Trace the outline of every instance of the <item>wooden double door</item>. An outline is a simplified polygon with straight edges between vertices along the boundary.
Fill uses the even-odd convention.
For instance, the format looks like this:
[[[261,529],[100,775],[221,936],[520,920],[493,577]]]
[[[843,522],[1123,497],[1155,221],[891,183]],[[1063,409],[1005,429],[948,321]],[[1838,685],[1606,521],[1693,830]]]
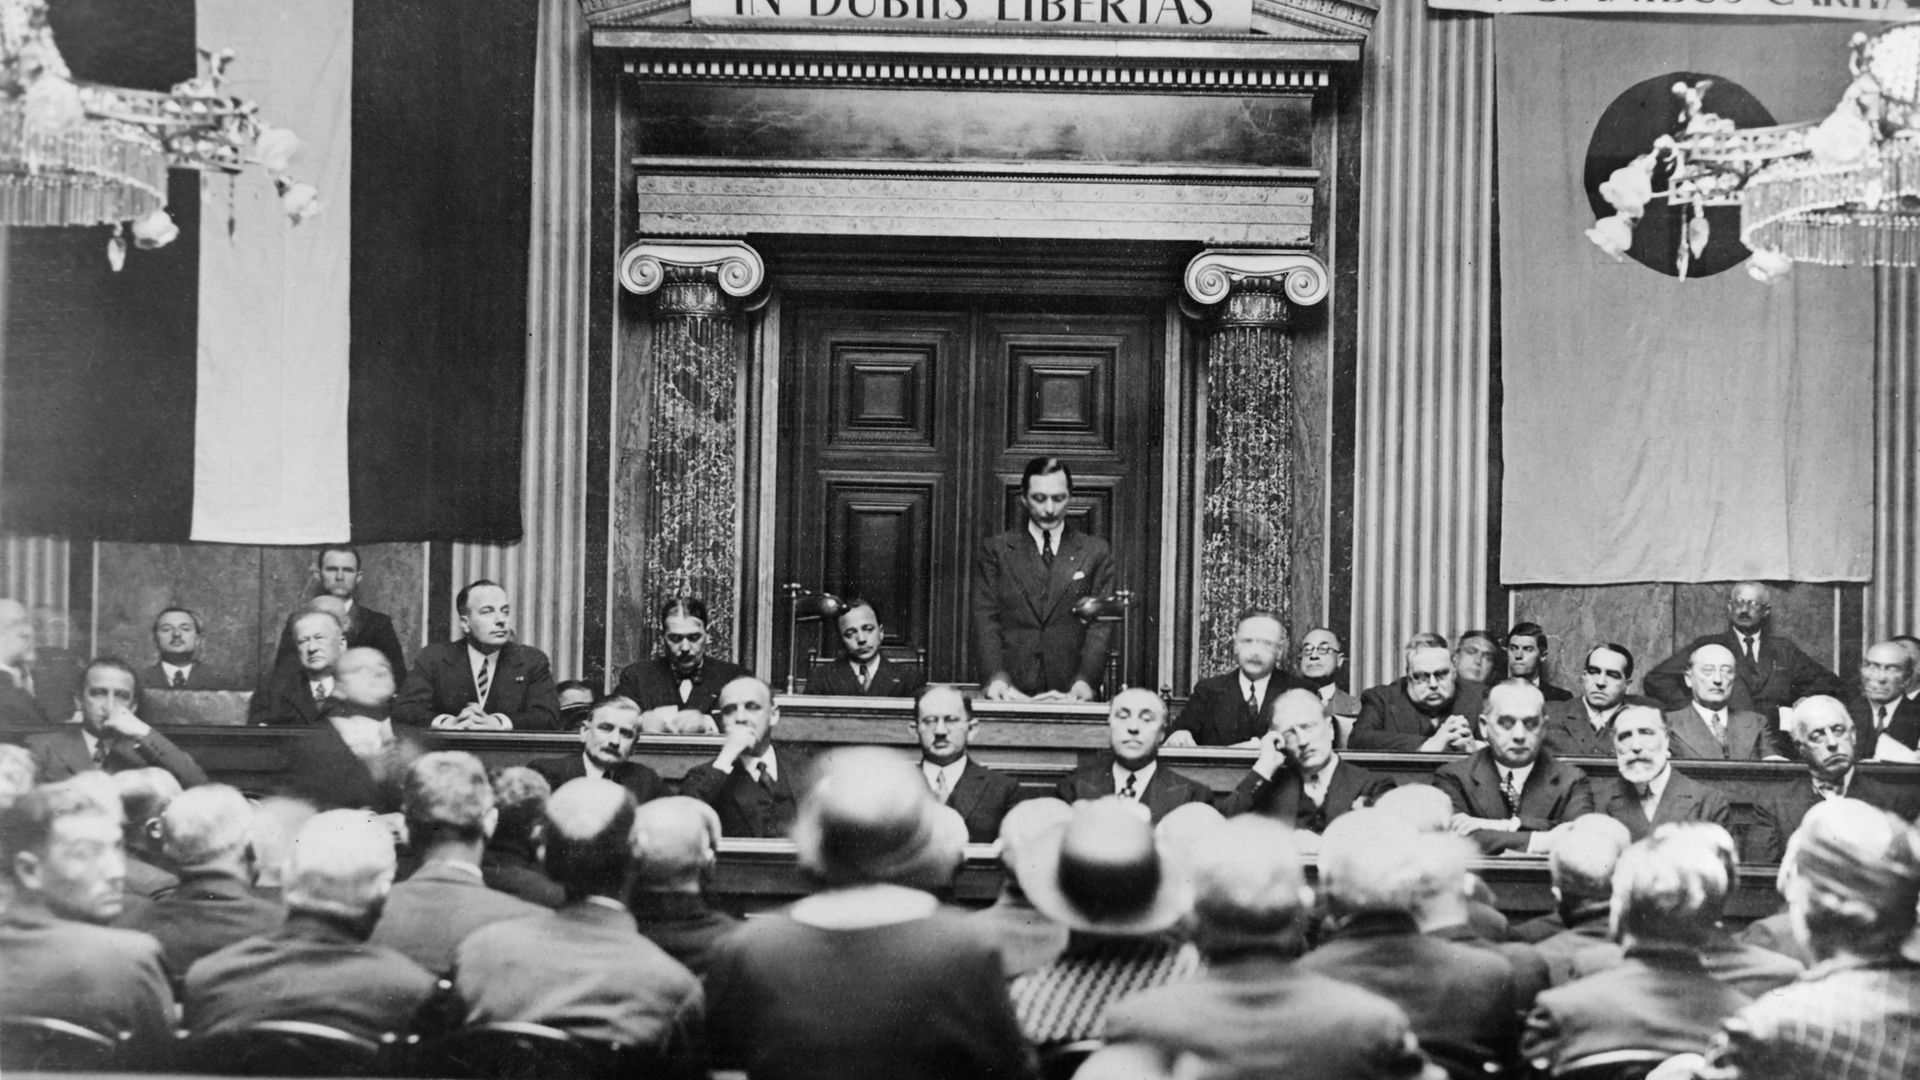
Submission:
[[[1164,302],[955,296],[884,300],[800,296],[784,301],[779,460],[778,580],[872,602],[886,628],[887,646],[925,650],[931,679],[976,682],[967,614],[973,555],[979,539],[1025,521],[1018,494],[1022,469],[1035,456],[1057,456],[1068,462],[1075,478],[1072,523],[1114,547],[1118,585],[1136,593],[1129,675],[1140,681],[1150,649],[1158,572],[1165,319]],[[824,657],[838,656],[833,626],[800,624],[798,654],[818,644]],[[786,676],[786,608],[777,606],[775,678]]]

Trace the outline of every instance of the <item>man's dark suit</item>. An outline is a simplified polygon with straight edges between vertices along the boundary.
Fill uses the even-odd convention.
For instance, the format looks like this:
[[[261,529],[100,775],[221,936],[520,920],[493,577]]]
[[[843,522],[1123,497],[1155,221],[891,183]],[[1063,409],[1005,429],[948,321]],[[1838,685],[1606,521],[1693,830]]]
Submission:
[[[620,784],[632,793],[637,804],[670,794],[665,783],[654,770],[643,763],[630,760],[606,771],[605,778]],[[587,773],[582,751],[570,754],[539,758],[528,761],[528,766],[547,780],[552,789],[557,790],[566,782],[584,777]]]
[[[1720,633],[1698,637],[1647,673],[1644,679],[1644,692],[1657,699],[1666,710],[1678,709],[1692,699],[1684,678],[1694,651],[1713,643],[1727,648],[1736,659],[1736,675],[1729,707],[1736,710],[1751,710],[1776,719],[1779,710],[1808,695],[1821,694],[1842,697],[1846,690],[1839,678],[1812,659],[1794,643],[1769,629],[1760,635],[1758,663],[1747,660],[1737,633],[1731,627]]]
[[[1470,722],[1475,732],[1479,731],[1484,688],[1469,680],[1458,680],[1456,693],[1452,703],[1430,714],[1417,707],[1407,694],[1405,680],[1365,689],[1361,697],[1361,711],[1349,738],[1348,747],[1355,750],[1419,751],[1421,745],[1448,716],[1459,714]]]
[[[946,805],[960,814],[967,824],[970,843],[993,843],[998,837],[1001,821],[1021,797],[1018,782],[1010,777],[974,762],[969,757],[959,779],[948,794]]]
[[[982,685],[1001,674],[1023,693],[1070,690],[1076,679],[1099,689],[1113,624],[1083,625],[1071,610],[1080,599],[1106,597],[1114,591],[1114,569],[1108,544],[1068,526],[1061,531],[1051,570],[1046,567],[1033,534],[1024,522],[1019,528],[983,539],[975,555],[971,599],[972,638],[976,665]]]
[[[456,715],[478,699],[466,640],[432,644],[421,650],[406,681],[392,704],[395,722],[426,726],[439,714]],[[486,713],[505,713],[516,731],[558,730],[558,703],[549,658],[539,649],[510,642],[498,652],[483,708]]]
[[[1911,750],[1920,748],[1920,703],[1901,695],[1891,701],[1891,714],[1884,734]],[[1856,724],[1855,753],[1861,760],[1870,759],[1875,752],[1881,732],[1877,729],[1873,704],[1857,691],[1846,699],[1847,707]]]
[[[1658,1050],[1673,1054],[1700,1051],[1719,1029],[1720,1022],[1751,999],[1712,977],[1691,949],[1643,946],[1631,950],[1621,965],[1552,989],[1540,995],[1523,1039],[1522,1055],[1546,1076],[1578,1058],[1616,1050]]]
[[[483,856],[483,880],[488,887],[549,909],[557,908],[565,902],[564,888],[548,878],[534,857],[524,850],[508,849],[490,845]]]
[[[1140,802],[1149,808],[1152,822],[1157,823],[1174,808],[1189,803],[1211,803],[1214,795],[1208,787],[1169,769],[1164,762],[1160,762],[1139,798]],[[1099,764],[1076,772],[1060,780],[1057,786],[1057,797],[1070,804],[1082,800],[1091,800],[1115,795],[1117,791],[1113,774],[1114,759],[1103,756]]]
[[[1753,823],[1747,833],[1743,860],[1747,862],[1773,864],[1781,860],[1788,839],[1798,828],[1807,811],[1823,799],[1813,788],[1810,773],[1803,773],[1792,782],[1773,785],[1755,802]],[[1845,789],[1846,797],[1862,801],[1891,812],[1911,823],[1920,812],[1920,799],[1909,784],[1898,784],[1856,771]]]
[[[629,908],[634,916],[639,932],[698,977],[704,977],[708,969],[709,954],[717,941],[740,926],[741,920],[709,906],[703,896],[696,892],[660,892],[637,890],[630,895]]]
[[[883,657],[879,657],[870,685],[863,688],[850,660],[843,659],[817,665],[810,672],[805,692],[810,695],[827,695],[881,697],[911,697],[927,682],[919,665],[899,663]]]
[[[1588,782],[1594,797],[1594,811],[1612,817],[1628,827],[1633,842],[1645,839],[1657,825],[1691,821],[1709,822],[1731,830],[1732,814],[1730,803],[1716,788],[1693,780],[1670,768],[1667,783],[1656,806],[1654,820],[1648,822],[1634,785],[1622,777],[1591,777]]]
[[[350,609],[345,632],[346,648],[372,647],[386,656],[392,668],[396,686],[404,683],[408,670],[404,650],[389,615],[356,604]],[[298,666],[296,648],[293,641],[291,619],[284,626],[276,652],[275,667]]]
[[[745,761],[739,761],[724,775],[708,763],[690,769],[679,785],[679,793],[707,802],[720,816],[724,837],[785,838],[793,825],[799,797],[810,787],[811,777],[805,760],[796,752],[775,748],[775,778],[770,791],[749,773]]]
[[[451,970],[460,942],[476,929],[499,921],[546,913],[546,909],[485,886],[478,866],[469,868],[431,861],[406,880],[393,885],[369,940],[370,944],[393,949],[432,973],[442,975]]]
[[[238,941],[276,929],[284,919],[283,906],[254,892],[245,882],[228,874],[187,871],[174,891],[138,909],[130,909],[113,925],[150,934],[160,943],[170,977],[177,983],[183,980],[188,969],[201,958]]]
[[[324,1024],[376,1042],[388,1032],[408,1032],[434,997],[437,978],[395,951],[367,944],[331,919],[296,911],[278,930],[235,943],[202,959],[188,971],[182,998],[185,1025],[196,1035],[233,1030],[264,1021],[290,1020]]]
[[[1551,830],[1554,826],[1593,811],[1593,800],[1585,772],[1541,750],[1521,790],[1518,808],[1510,811],[1502,793],[1498,767],[1490,748],[1484,748],[1464,759],[1448,762],[1436,771],[1433,784],[1451,797],[1455,810],[1473,817],[1493,819],[1520,818],[1520,827],[1514,831],[1479,830],[1472,837],[1488,855],[1510,850],[1526,851],[1532,833]]]
[[[10,673],[0,672],[0,728],[32,726],[48,723],[50,719],[34,696],[21,689]]]
[[[1613,758],[1615,754],[1611,722],[1597,730],[1592,726],[1584,699],[1574,698],[1550,703],[1545,708],[1544,748],[1561,757],[1582,757]]]
[[[165,1048],[172,1040],[174,1000],[163,966],[160,944],[146,934],[54,918],[43,911],[15,908],[0,919],[0,1016],[39,1016],[63,1020],[109,1035],[127,1031],[147,1045]]]
[[[682,705],[679,695],[679,679],[665,656],[656,656],[628,664],[620,673],[615,693],[635,701],[643,712],[668,705],[710,715],[716,710],[718,693],[728,683],[749,672],[737,665],[711,657],[705,658],[699,670],[694,674],[688,700]]]
[[[188,689],[193,690],[213,690],[230,688],[230,681],[224,674],[203,661],[196,660],[188,668],[187,674],[181,685],[175,686],[168,678],[162,665],[157,661],[139,671],[138,686],[144,690]]]
[[[400,785],[410,761],[435,747],[431,738],[402,729],[385,757],[379,761],[377,772],[353,753],[331,722],[324,722],[299,735],[289,748],[287,764],[280,776],[279,793],[312,803],[318,810],[343,809],[368,809],[378,813],[398,812],[401,805]]]
[[[1359,806],[1370,805],[1397,784],[1393,779],[1337,758],[1331,766],[1324,801],[1316,808],[1304,796],[1304,781],[1297,771],[1283,766],[1270,781],[1250,770],[1232,793],[1219,800],[1218,807],[1225,816],[1254,813],[1272,817],[1296,828],[1319,833],[1333,820]]]
[[[145,767],[159,767],[171,773],[184,789],[208,782],[207,775],[197,763],[156,729],[137,741],[114,735],[106,735],[108,750],[105,761],[97,766],[88,750],[80,724],[70,724],[57,729],[28,735],[22,742],[35,758],[39,783],[59,782],[79,773],[99,768],[109,773]]]
[[[1671,710],[1665,714],[1672,757],[1679,759],[1732,760],[1756,761],[1771,753],[1782,752],[1772,743],[1766,718],[1754,712],[1727,710],[1726,741],[1723,747],[1694,707],[1690,704],[1682,708]]]
[[[1190,697],[1178,716],[1168,725],[1169,731],[1186,731],[1191,733],[1196,743],[1202,746],[1228,746],[1262,736],[1268,729],[1267,713],[1276,697],[1295,685],[1285,673],[1276,669],[1269,677],[1258,707],[1250,712],[1240,687],[1240,673],[1236,671],[1203,679],[1196,683]]]
[[[305,669],[295,663],[277,665],[269,675],[264,686],[255,693],[249,702],[248,724],[257,725],[311,727],[319,723],[321,706],[313,697],[312,686]]]

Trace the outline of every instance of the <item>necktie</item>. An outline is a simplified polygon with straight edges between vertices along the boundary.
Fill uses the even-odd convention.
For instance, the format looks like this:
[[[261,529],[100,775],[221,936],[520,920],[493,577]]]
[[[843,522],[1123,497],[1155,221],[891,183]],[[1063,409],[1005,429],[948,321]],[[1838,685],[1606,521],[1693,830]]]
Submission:
[[[1724,754],[1726,747],[1726,722],[1723,714],[1717,710],[1708,714],[1708,723],[1713,736],[1720,745]]]
[[[94,766],[103,768],[109,755],[110,748],[107,739],[101,738],[96,741],[92,757]]]
[[[936,770],[933,786],[933,792],[941,803],[945,804],[950,794],[947,781],[947,775],[944,769]]]
[[[1877,732],[1883,732],[1887,729],[1889,721],[1889,706],[1883,703],[1876,706],[1875,717],[1875,728]]]
[[[483,660],[482,664],[475,677],[477,700],[482,706],[486,702],[490,686],[493,657],[489,656]]]
[[[860,666],[860,683],[863,690],[870,689],[871,683],[874,673],[874,664],[869,662]]]
[[[1126,777],[1125,782],[1119,793],[1122,797],[1137,800],[1138,796],[1138,790],[1136,785],[1137,775],[1129,772]]]
[[[1323,805],[1326,794],[1325,774],[1324,770],[1319,774],[1308,778],[1303,787],[1304,793],[1316,807]]]
[[[310,688],[315,705],[320,705],[324,704],[327,698],[327,689],[323,681],[315,681],[310,684]]]
[[[1042,531],[1042,554],[1043,564],[1050,570],[1054,563],[1053,535],[1051,531]]]
[[[1819,778],[1815,778],[1812,783],[1816,792],[1822,799],[1836,799],[1844,797],[1844,791],[1841,785],[1828,782]]]
[[[186,676],[184,670],[180,669],[176,669],[173,673],[171,683],[172,688],[183,688],[186,683]]]
[[[1502,770],[1501,777],[1501,791],[1508,810],[1511,815],[1517,815],[1520,802],[1520,792],[1515,784],[1513,775],[1510,771]]]
[[[1259,710],[1259,705],[1258,698],[1250,684],[1245,701],[1248,717],[1257,717]]]
[[[1749,635],[1742,635],[1742,640],[1745,657],[1750,663],[1757,665],[1757,658],[1756,637]]]
[[[770,793],[774,791],[774,781],[770,765],[763,760],[758,766],[758,783]]]
[[[687,704],[690,699],[693,682],[692,678],[682,678],[678,684],[678,692],[680,703],[683,705]]]

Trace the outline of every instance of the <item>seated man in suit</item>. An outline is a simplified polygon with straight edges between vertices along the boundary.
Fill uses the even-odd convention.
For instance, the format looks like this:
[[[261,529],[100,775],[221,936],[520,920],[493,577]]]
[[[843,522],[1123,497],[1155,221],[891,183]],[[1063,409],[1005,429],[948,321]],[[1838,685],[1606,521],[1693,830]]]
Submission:
[[[198,658],[202,642],[203,625],[197,613],[184,607],[167,607],[158,613],[152,627],[152,635],[158,654],[157,661],[139,673],[142,690],[187,689],[225,689],[228,684],[227,676]]]
[[[546,909],[485,886],[482,868],[484,850],[497,819],[492,788],[480,759],[464,752],[444,751],[421,755],[407,770],[402,805],[409,844],[420,868],[390,891],[369,939],[372,944],[393,949],[438,976],[450,971],[460,942],[472,931],[495,922],[543,913]]]
[[[1872,645],[1863,657],[1860,667],[1860,691],[1848,698],[1848,707],[1856,722],[1856,749],[1867,759],[1911,763],[1920,762],[1920,706],[1906,697],[1906,687],[1912,675],[1913,661],[1904,646],[1895,640]]]
[[[1765,718],[1769,732],[1778,732],[1784,710],[1808,695],[1840,696],[1845,690],[1840,679],[1771,627],[1772,589],[1758,581],[1742,581],[1731,586],[1726,605],[1729,621],[1728,630],[1696,638],[1647,673],[1644,692],[1657,699],[1668,712],[1687,706],[1691,696],[1687,673],[1700,649],[1711,644],[1724,648],[1735,670],[1729,689],[1728,707],[1737,711],[1753,711]]]
[[[356,600],[357,589],[365,580],[359,552],[350,544],[329,544],[318,549],[313,573],[319,584],[318,597],[328,597],[338,601],[346,648],[372,647],[386,656],[397,680],[404,682],[407,671],[404,651],[389,616],[360,604]],[[283,632],[276,654],[275,667],[289,663],[298,655],[290,624]]]
[[[1449,795],[1456,809],[1452,830],[1477,842],[1485,854],[1511,852],[1546,853],[1551,847],[1550,831],[1558,824],[1594,810],[1585,772],[1561,761],[1542,748],[1544,700],[1538,688],[1512,680],[1489,690],[1483,722],[1489,745],[1466,758],[1445,764],[1435,773],[1434,784]]]
[[[966,696],[949,684],[927,684],[916,694],[913,732],[921,750],[920,769],[937,798],[960,815],[967,825],[970,843],[991,843],[998,837],[1002,819],[1020,798],[1018,782],[971,760],[967,746],[979,727]]]
[[[398,814],[402,800],[401,787],[408,764],[429,748],[425,736],[409,729],[396,734],[390,716],[395,683],[384,654],[370,647],[347,650],[334,665],[332,695],[317,726],[300,734],[290,748],[288,765],[281,775],[281,793],[310,803],[318,809],[357,808],[384,814]]]
[[[466,585],[456,597],[462,640],[432,644],[420,652],[395,701],[393,718],[401,723],[448,729],[551,731],[558,728],[558,705],[549,658],[541,650],[512,641],[512,610],[505,590],[482,578]]]
[[[1274,700],[1288,687],[1291,681],[1285,672],[1278,670],[1278,662],[1287,650],[1287,635],[1276,612],[1258,608],[1242,611],[1232,643],[1238,670],[1202,679],[1194,686],[1191,696],[1170,729],[1167,746],[1229,746],[1253,742],[1266,732],[1268,715]]]
[[[1067,525],[1073,483],[1070,468],[1058,458],[1040,457],[1027,462],[1021,479],[1021,505],[1027,518],[1018,528],[983,539],[976,551],[970,603],[974,652],[984,695],[990,700],[1094,700],[1107,659],[1111,623],[1083,624],[1073,610],[1079,600],[1108,597],[1114,590],[1113,558],[1106,542]]]
[[[1328,715],[1344,719],[1349,728],[1361,711],[1361,700],[1349,692],[1343,680],[1342,669],[1344,658],[1343,646],[1338,636],[1330,628],[1316,627],[1303,636],[1298,650],[1293,683],[1317,692]]]
[[[0,598],[0,728],[45,724],[50,721],[35,696],[29,673],[35,652],[35,631],[31,617],[25,606],[12,599]]]
[[[1545,681],[1549,643],[1548,635],[1538,623],[1527,621],[1518,623],[1506,634],[1504,646],[1508,664],[1507,676],[1525,681],[1540,690],[1549,704],[1573,699],[1571,692]]]
[[[712,763],[691,768],[680,784],[679,793],[705,801],[719,813],[725,837],[786,837],[794,821],[798,801],[808,785],[807,763],[796,753],[777,751],[772,737],[780,716],[769,688],[755,677],[743,675],[722,686],[719,695],[720,721],[726,731],[726,739]]]
[[[152,1050],[165,1050],[171,1041],[175,1003],[164,972],[160,945],[148,935],[104,926],[123,910],[119,810],[88,785],[71,782],[41,786],[23,795],[0,816],[0,854],[4,854],[13,894],[0,922],[0,1015],[46,1017],[70,1022],[107,1035],[129,1034]]]
[[[1664,717],[1655,707],[1634,705],[1622,708],[1612,724],[1619,775],[1611,779],[1591,778],[1596,811],[1617,819],[1627,826],[1634,842],[1644,839],[1660,824],[1688,821],[1705,821],[1730,829],[1732,813],[1729,801],[1714,787],[1692,780],[1671,767],[1670,738]]]
[[[807,694],[879,697],[911,697],[926,683],[920,666],[891,661],[882,656],[883,628],[871,604],[862,599],[849,602],[835,623],[846,655],[843,659],[816,667],[809,676],[806,688]]]
[[[1754,807],[1755,819],[1747,834],[1744,854],[1747,862],[1778,863],[1786,852],[1787,843],[1809,810],[1820,803],[1845,798],[1860,800],[1912,821],[1920,810],[1920,803],[1909,785],[1898,784],[1856,771],[1855,727],[1843,704],[1834,698],[1818,695],[1804,699],[1790,711],[1789,730],[1809,773],[1804,780],[1770,788]]]
[[[1701,948],[1715,931],[1723,900],[1733,884],[1712,846],[1688,831],[1666,831],[1633,845],[1621,857],[1614,875],[1611,917],[1625,954],[1617,965],[1540,994],[1523,1039],[1522,1054],[1542,1075],[1552,1075],[1582,1057],[1621,1050],[1657,1050],[1672,1054],[1697,1051],[1718,1029],[1723,1019],[1750,1001],[1747,995],[1716,980],[1701,963]]]
[[[206,784],[182,793],[169,804],[160,819],[159,832],[164,854],[179,871],[179,887],[144,907],[126,912],[114,925],[152,935],[160,943],[169,975],[177,985],[196,961],[235,942],[279,928],[285,913],[278,902],[259,895],[252,887],[254,854],[251,847],[253,811],[240,791],[223,784]]]
[[[1295,839],[1306,853],[1314,850],[1326,825],[1344,813],[1369,805],[1396,785],[1393,780],[1342,760],[1334,748],[1336,726],[1313,691],[1293,688],[1282,693],[1272,707],[1268,735],[1259,741],[1260,754],[1236,789],[1220,802],[1221,813],[1231,816],[1252,812],[1277,819],[1299,830]]]
[[[1483,690],[1499,678],[1505,652],[1488,631],[1480,629],[1470,629],[1459,633],[1451,655],[1457,676],[1462,682],[1478,685]],[[1444,638],[1440,638],[1440,645],[1445,646]]]
[[[309,610],[296,615],[290,624],[296,650],[296,664],[277,664],[261,689],[256,692],[249,704],[249,724],[311,727],[319,722],[321,710],[333,692],[333,665],[347,648],[340,618],[328,610]]]
[[[1610,817],[1588,813],[1558,827],[1548,862],[1555,912],[1513,927],[1511,938],[1532,944],[1548,963],[1551,982],[1556,985],[1572,980],[1577,957],[1595,949],[1612,949],[1610,910],[1613,872],[1621,855],[1633,842],[1624,825]]]
[[[497,825],[482,858],[483,881],[490,887],[552,910],[564,902],[564,891],[545,874],[539,858],[537,834],[552,787],[542,775],[522,765],[491,770],[490,779],[495,795]]]
[[[575,731],[585,723],[593,705],[601,696],[592,684],[582,680],[566,680],[556,683],[556,696],[559,714],[559,731]]]
[[[612,780],[631,791],[637,803],[644,803],[667,794],[666,785],[656,772],[643,763],[629,760],[640,730],[641,709],[629,699],[616,695],[596,702],[580,732],[582,748],[580,753],[533,759],[527,765],[543,776],[554,790],[573,779],[588,776]]]
[[[1674,756],[1685,759],[1754,760],[1780,756],[1771,721],[1761,714],[1732,707],[1730,703],[1736,683],[1737,669],[1732,653],[1722,644],[1708,643],[1695,651],[1683,677],[1692,698],[1686,705],[1668,710],[1665,715],[1672,738]]]
[[[628,903],[641,933],[697,976],[704,978],[712,944],[740,925],[740,920],[709,905],[702,890],[717,860],[717,844],[722,834],[718,815],[706,803],[684,796],[670,796],[649,802],[637,808],[633,833],[636,878]]]
[[[607,780],[583,778],[564,784],[547,802],[544,829],[546,871],[566,890],[567,902],[556,911],[482,927],[459,946],[455,984],[470,1024],[524,1022],[555,1026],[582,1040],[633,1047],[668,1048],[702,1023],[704,999],[700,983],[686,968],[637,931],[637,922],[624,901],[633,886],[635,806],[627,790]]]
[[[93,660],[85,670],[77,700],[78,722],[56,730],[31,734],[23,741],[36,760],[40,782],[55,782],[97,768],[110,773],[153,766],[167,770],[185,789],[207,781],[206,774],[191,757],[135,714],[138,704],[137,673],[122,660],[104,657]]]
[[[1362,707],[1348,743],[1348,749],[1456,753],[1467,752],[1481,745],[1473,720],[1480,712],[1483,691],[1478,683],[1459,681],[1443,638],[1426,633],[1412,638],[1405,653],[1406,675],[1402,680],[1366,689],[1361,696]]]
[[[1165,734],[1166,706],[1156,693],[1136,686],[1116,695],[1109,707],[1108,730],[1111,755],[1097,764],[1064,777],[1057,786],[1057,797],[1069,804],[1116,795],[1146,807],[1155,824],[1175,807],[1192,802],[1212,802],[1211,789],[1158,764],[1157,756]]]
[[[1625,646],[1607,642],[1590,649],[1584,662],[1580,696],[1547,704],[1544,747],[1561,757],[1608,757],[1614,753],[1612,722],[1627,700],[1626,688],[1633,674],[1634,656]]]
[[[706,656],[708,608],[699,597],[676,597],[665,602],[658,611],[664,654],[631,663],[621,670],[615,692],[636,702],[643,711],[643,731],[650,733],[713,733],[719,730],[712,715],[718,709],[718,693],[725,685],[748,673],[736,664]]]
[[[441,1025],[435,976],[401,954],[367,941],[394,879],[397,861],[390,832],[370,815],[358,810],[329,810],[313,816],[300,827],[287,860],[284,886],[287,918],[272,932],[237,942],[203,958],[187,971],[183,1001],[184,1025],[196,1036],[239,1029],[265,1021],[299,1021],[326,1025],[378,1043],[385,1034],[429,1031]]]

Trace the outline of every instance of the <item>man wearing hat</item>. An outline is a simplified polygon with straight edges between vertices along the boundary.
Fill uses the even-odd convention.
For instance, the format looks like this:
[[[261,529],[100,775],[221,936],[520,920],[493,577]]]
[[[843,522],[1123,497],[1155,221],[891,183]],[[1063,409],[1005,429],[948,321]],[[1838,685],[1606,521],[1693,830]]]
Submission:
[[[682,780],[678,793],[705,801],[719,813],[725,837],[785,838],[794,823],[798,795],[804,792],[808,781],[805,764],[797,754],[777,750],[772,737],[780,716],[768,686],[753,676],[742,675],[721,686],[717,700],[720,723],[727,737],[712,763],[693,767]]]
[[[1755,820],[1747,835],[1745,857],[1749,862],[1774,863],[1781,861],[1788,840],[1810,809],[1822,802],[1843,798],[1857,799],[1884,808],[1911,822],[1918,808],[1908,786],[1895,784],[1856,771],[1855,725],[1844,704],[1835,698],[1817,695],[1803,700],[1791,708],[1786,729],[1809,773],[1803,780],[1774,787],[1755,804]]]
[[[1170,932],[1192,907],[1191,881],[1173,866],[1138,803],[1109,796],[1076,806],[1071,818],[1034,837],[1016,872],[1022,889],[1035,909],[1073,932],[1066,950],[1054,963],[1016,977],[1010,986],[1014,1005],[1027,1038],[1040,1047],[1100,1037],[1109,1005],[1130,993],[1192,977],[1200,969],[1199,955]]]
[[[890,750],[854,747],[823,758],[817,781],[804,798],[793,833],[801,868],[822,890],[794,904],[782,918],[754,919],[716,943],[708,957],[709,1040],[715,1068],[742,1068],[758,1080],[805,1076],[1018,1078],[1031,1074],[1030,1058],[1009,1003],[999,955],[959,913],[944,907],[927,890],[946,887],[960,862],[965,838],[911,766]]]
[[[1110,702],[1108,719],[1111,757],[1061,779],[1057,789],[1058,798],[1069,803],[1116,796],[1145,807],[1155,824],[1173,808],[1191,802],[1212,802],[1212,791],[1204,785],[1158,765],[1156,757],[1165,737],[1166,705],[1153,691],[1137,687],[1122,691]]]
[[[967,697],[949,684],[926,684],[915,695],[915,716],[912,729],[921,749],[920,770],[937,798],[960,816],[967,826],[970,843],[991,843],[998,836],[1001,820],[1020,798],[1016,780],[972,761],[966,749],[978,726]]]
[[[1730,1017],[1708,1051],[1704,1075],[1725,1078],[1847,1077],[1851,1080],[1904,1080],[1920,1065],[1920,966],[1912,957],[1920,883],[1920,838],[1907,822],[1858,800],[1843,798],[1812,806],[1790,841],[1779,874],[1779,887],[1788,904],[1796,936],[1817,961],[1800,981],[1769,994]]]
[[[1392,779],[1343,761],[1334,748],[1335,726],[1315,692],[1291,688],[1275,699],[1268,732],[1259,742],[1260,754],[1234,792],[1223,800],[1220,809],[1226,816],[1255,813],[1271,817],[1303,831],[1318,834],[1332,820],[1353,809],[1369,804],[1396,785]]]
[[[1002,821],[998,839],[1003,873],[1000,894],[991,906],[969,913],[967,918],[1000,952],[1005,975],[1010,978],[1048,965],[1058,958],[1067,946],[1070,934],[1067,928],[1051,920],[1034,907],[1019,884],[1017,869],[1036,839],[1065,824],[1072,816],[1073,808],[1056,798],[1039,798],[1022,801],[1013,807]]]

